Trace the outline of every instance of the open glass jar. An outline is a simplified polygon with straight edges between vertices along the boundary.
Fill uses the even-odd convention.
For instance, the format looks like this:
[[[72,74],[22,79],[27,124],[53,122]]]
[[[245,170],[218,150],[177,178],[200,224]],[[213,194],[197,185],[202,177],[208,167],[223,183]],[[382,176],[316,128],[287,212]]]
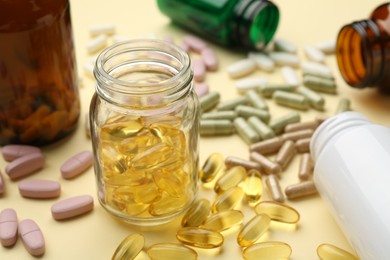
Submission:
[[[194,200],[197,191],[199,122],[199,103],[193,88],[192,80],[193,76],[188,55],[175,45],[156,40],[134,40],[116,44],[104,50],[98,57],[94,72],[97,83],[96,92],[91,102],[90,111],[91,130],[99,201],[107,211],[131,224],[145,226],[161,224],[169,221],[187,209]]]

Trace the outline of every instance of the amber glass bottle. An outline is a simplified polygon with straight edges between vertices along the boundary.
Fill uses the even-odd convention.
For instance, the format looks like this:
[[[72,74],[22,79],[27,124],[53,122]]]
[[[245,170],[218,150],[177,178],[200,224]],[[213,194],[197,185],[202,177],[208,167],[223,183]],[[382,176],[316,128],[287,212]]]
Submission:
[[[9,0],[0,0],[0,145],[12,143],[18,143],[38,145],[45,145],[58,140],[72,131],[77,124],[80,110],[80,104],[77,83],[77,71],[75,58],[70,13],[70,8],[68,0],[13,1]]]
[[[340,31],[338,35],[336,49],[338,66],[343,77],[350,86],[357,88],[374,87],[378,87],[381,92],[390,94],[390,3],[385,3],[376,8],[368,19],[355,22],[344,26]]]

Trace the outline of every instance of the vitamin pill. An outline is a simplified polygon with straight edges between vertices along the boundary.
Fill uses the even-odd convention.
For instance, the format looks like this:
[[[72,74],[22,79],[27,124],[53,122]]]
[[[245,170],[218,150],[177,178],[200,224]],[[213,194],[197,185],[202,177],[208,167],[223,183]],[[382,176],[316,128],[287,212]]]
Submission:
[[[296,141],[300,139],[309,138],[313,135],[314,131],[311,129],[304,129],[306,130],[302,130],[291,132],[286,133],[282,134],[281,138],[282,138],[285,140]]]
[[[0,241],[4,247],[8,247],[12,246],[16,243],[18,236],[18,221],[16,211],[11,208],[6,208],[0,212]]]
[[[254,61],[259,69],[264,71],[267,72],[271,72],[273,71],[275,66],[275,62],[267,55],[265,53],[257,52],[249,52],[248,57],[250,59]]]
[[[293,86],[298,86],[302,83],[301,82],[299,78],[298,75],[295,70],[291,67],[287,66],[283,66],[281,69],[281,72],[284,79],[287,84]]]
[[[210,110],[216,106],[219,103],[220,99],[220,94],[217,92],[210,92],[210,93],[199,98],[199,102],[202,112],[205,112]]]
[[[277,179],[276,175],[268,175],[266,179],[266,186],[273,200],[276,201],[283,203],[285,200],[285,198],[281,189],[278,178]]]
[[[296,112],[292,112],[283,116],[272,120],[269,124],[270,127],[274,130],[275,134],[281,134],[284,130],[285,126],[289,124],[294,123],[300,122],[300,114]]]
[[[83,151],[73,156],[66,161],[66,162],[61,165],[60,171],[64,179],[70,179],[75,177],[79,175],[85,171],[90,167],[92,166],[93,160],[93,156],[92,152],[88,151]]]
[[[244,182],[243,188],[246,199],[248,203],[256,203],[261,197],[263,192],[263,188],[261,176],[260,172],[254,169],[251,169],[247,174],[247,176]]]
[[[228,66],[227,71],[230,77],[233,78],[239,78],[251,73],[256,69],[257,65],[252,59],[244,59],[235,62],[232,64]]]
[[[216,53],[211,49],[209,48],[205,48],[201,50],[201,55],[203,62],[205,65],[207,70],[210,71],[214,71],[218,70],[219,62]]]
[[[234,110],[237,106],[241,105],[245,105],[249,103],[249,99],[245,96],[242,96],[237,98],[222,102],[217,106],[217,110],[221,111],[224,110]]]
[[[201,199],[197,201],[196,201],[185,214],[182,219],[181,224],[184,227],[188,226],[191,227],[198,227],[202,224],[204,223],[210,213],[211,207],[210,202],[206,199]]]
[[[0,197],[4,192],[4,182],[3,177],[1,171],[0,173]]]
[[[190,248],[180,244],[174,243],[158,243],[160,244],[155,244],[148,248],[147,253],[151,259],[168,260],[179,260],[181,259],[196,260],[198,255],[197,255],[196,251]]]
[[[255,116],[251,116],[248,120],[249,125],[259,134],[261,140],[262,139],[269,139],[275,136],[275,135],[272,129],[265,123],[257,117]]]
[[[303,84],[312,90],[324,93],[332,94],[336,94],[337,91],[335,82],[332,80],[318,77],[310,75],[305,75],[303,78]]]
[[[260,170],[261,166],[258,163],[233,156],[228,156],[227,158],[226,156],[225,163],[226,167],[228,168],[236,166],[241,166],[245,168],[248,171],[252,169]]]
[[[290,255],[291,255],[292,251],[291,247],[287,244],[283,242],[273,241],[269,241],[265,242],[262,242],[254,244],[248,247],[243,250],[243,255],[246,260],[272,259],[289,259]]]
[[[302,95],[293,93],[291,92],[279,91],[274,92],[274,93],[272,97],[275,102],[280,105],[292,108],[303,110],[307,110],[309,107],[309,103],[306,97]]]
[[[257,152],[251,152],[250,155],[250,159],[260,164],[261,168],[261,172],[263,172],[267,174],[276,174],[274,175],[280,174],[282,170],[279,164],[276,163],[272,161],[266,157],[261,154]]]
[[[242,223],[244,217],[241,211],[237,210],[226,210],[228,211],[224,211],[214,214],[207,218],[206,222],[200,227],[202,228],[219,232],[226,230],[234,226],[238,225]]]
[[[93,200],[92,196],[88,195],[81,195],[62,200],[52,205],[51,210],[52,215],[54,219],[59,220],[67,219],[81,215],[86,213],[92,210],[93,208]]]
[[[283,145],[284,141],[282,138],[278,137],[276,137],[256,143],[251,145],[250,147],[250,151],[259,153],[263,155],[268,155],[277,153],[281,146]]]
[[[293,141],[288,140],[284,142],[284,143],[278,152],[275,159],[276,163],[277,163],[282,167],[280,168],[285,169],[289,164],[295,155],[297,151],[295,144]]]
[[[18,188],[20,193],[23,197],[32,198],[44,199],[55,198],[59,196],[61,191],[61,187],[59,182],[48,180],[28,179],[22,181],[18,184]]]
[[[171,196],[172,192],[168,193],[168,190],[160,195],[155,187],[151,194],[155,198],[158,200],[153,201],[148,210],[151,216],[164,216],[172,214],[181,210],[185,208],[191,201],[187,194],[182,190],[183,195],[178,193],[182,187],[176,187],[180,189],[174,193],[175,197]],[[170,189],[175,189],[175,187],[168,187],[166,188]]]
[[[237,116],[237,113],[234,111],[216,111],[218,112],[213,112],[203,113],[201,117],[201,120],[214,120],[218,119],[223,120],[229,120],[233,121]]]
[[[238,117],[248,118],[253,116],[257,117],[266,123],[269,122],[270,118],[270,113],[266,110],[264,110],[252,107],[250,106],[240,105],[235,108],[236,113],[237,112]]]
[[[296,147],[298,152],[301,153],[305,153],[310,151],[310,144],[311,138],[301,138],[303,139],[298,139],[295,144]]]
[[[320,114],[321,115],[317,115],[315,118],[315,119],[319,124],[323,123],[327,118],[328,120],[328,117],[324,115]]]
[[[37,224],[33,220],[29,219],[26,219],[21,221],[19,225],[20,231],[20,236],[26,249],[31,255],[35,256],[39,256],[44,254],[45,250],[45,241],[42,232]]]
[[[255,212],[258,214],[265,214],[270,217],[271,220],[287,223],[292,223],[290,224],[296,223],[300,220],[300,215],[297,210],[283,203],[282,203],[275,201],[261,201],[261,202],[257,204],[255,208]]]
[[[299,167],[298,176],[300,180],[304,181],[309,180],[313,173],[314,164],[312,159],[309,153],[305,153],[301,155],[301,157]]]
[[[314,62],[308,61],[303,61],[301,65],[301,69],[302,69],[304,74],[309,74],[321,77],[330,78],[328,79],[333,79],[333,74],[330,68],[327,66],[321,63]]]
[[[218,232],[206,229],[189,227],[187,227],[179,229],[176,235],[177,239],[184,244],[195,247],[204,248],[214,248],[222,246],[224,239],[222,235]]]
[[[212,153],[207,159],[203,165],[199,173],[200,178],[203,183],[207,183],[213,181],[215,177],[219,174],[220,171],[222,171],[224,163],[224,159],[222,155],[219,153]]]
[[[253,107],[264,110],[268,110],[268,106],[263,98],[259,95],[257,91],[254,90],[250,90],[246,92],[246,96],[248,97],[249,102]]]
[[[315,47],[322,51],[325,54],[334,54],[336,49],[336,40],[334,39],[330,39],[332,40],[327,40],[320,42],[316,44],[315,43]]]
[[[297,88],[296,92],[302,95],[307,98],[308,102],[311,107],[320,111],[322,111],[324,110],[325,100],[323,97],[316,92],[304,86],[301,86]]]
[[[285,127],[284,131],[285,133],[294,132],[302,130],[311,129],[314,131],[319,125],[320,123],[316,120],[312,120],[314,121],[309,121],[294,123],[289,124]]]
[[[335,113],[336,114],[344,112],[349,111],[351,110],[350,105],[350,100],[346,98],[341,98],[338,103]]]
[[[189,53],[190,49],[190,46],[184,42],[183,42],[179,44],[179,46],[184,52]]]
[[[314,46],[310,45],[306,45],[305,47],[304,45],[304,52],[308,60],[315,62],[322,63],[325,61],[325,56],[323,52]]]
[[[233,123],[236,131],[239,135],[246,143],[250,144],[256,142],[257,142],[260,140],[260,136],[252,128],[245,119],[241,117],[236,117],[238,118],[234,119]]]
[[[356,260],[360,259],[356,256],[340,248],[333,245],[324,243],[324,244],[319,245],[317,248],[317,254],[320,258],[322,260],[332,259],[337,260]]]
[[[193,59],[191,63],[193,71],[194,80],[198,82],[203,82],[205,78],[206,74],[206,67],[203,61],[204,60],[197,59]]]
[[[296,90],[296,86],[294,86],[286,84],[269,84],[261,88],[261,93],[263,97],[267,98],[271,98],[274,92],[279,91],[277,90],[288,92],[292,92]]]
[[[238,244],[243,247],[247,247],[255,243],[268,229],[269,228],[271,219],[266,215],[265,214],[261,214],[255,216],[244,225],[239,232],[237,239]]]
[[[116,260],[133,259],[141,252],[143,248],[145,243],[145,239],[143,235],[135,233],[135,234],[128,235],[125,239],[123,239],[116,249],[112,257],[112,260]]]
[[[268,80],[262,77],[257,76],[255,77],[247,77],[236,81],[235,84],[236,88],[239,93],[244,93],[249,90],[253,90],[259,88],[266,85]]]
[[[233,123],[229,120],[202,120],[204,119],[200,120],[200,135],[204,136],[209,135],[227,135],[231,134],[235,132],[235,128]]]
[[[207,95],[209,92],[209,85],[205,82],[198,82],[200,83],[196,83],[195,82],[194,87],[195,92],[199,98],[200,97]]]
[[[102,49],[107,45],[107,41],[108,39],[106,35],[102,34],[97,36],[88,42],[86,46],[87,52],[90,54],[94,53]]]
[[[234,166],[224,171],[222,176],[217,180],[214,186],[214,188],[215,192],[219,194],[224,192],[231,188],[235,187],[245,179],[247,175],[247,173],[244,167],[240,166]]]
[[[297,53],[297,47],[292,43],[284,39],[278,38],[274,40],[274,48],[276,51],[292,53],[293,54]]]
[[[295,199],[311,195],[317,193],[317,190],[313,181],[309,180],[308,181],[304,181],[299,183],[290,185],[285,188],[285,193],[288,199]]]
[[[219,194],[212,206],[212,211],[213,213],[220,212],[228,210],[235,209],[241,202],[244,194],[242,189],[238,187],[234,187],[230,189],[221,194]]]
[[[105,24],[107,25],[98,25],[92,26],[89,28],[89,32],[91,36],[95,36],[100,34],[104,34],[111,35],[115,33],[115,26],[110,24]]]
[[[44,156],[40,153],[31,153],[18,158],[9,163],[6,167],[5,170],[11,180],[14,180],[31,174],[39,170],[44,166],[45,160]]]
[[[185,35],[183,38],[183,42],[192,50],[198,53],[199,53],[208,46],[207,45],[202,39],[201,39],[193,35]]]
[[[275,62],[276,65],[281,66],[285,66],[298,67],[300,63],[300,60],[298,56],[294,54],[282,52],[271,52],[269,55],[271,59]]]
[[[2,152],[3,158],[7,161],[12,161],[20,157],[33,153],[41,153],[41,149],[40,148],[28,145],[15,145],[9,144],[11,145],[6,145],[2,147]]]

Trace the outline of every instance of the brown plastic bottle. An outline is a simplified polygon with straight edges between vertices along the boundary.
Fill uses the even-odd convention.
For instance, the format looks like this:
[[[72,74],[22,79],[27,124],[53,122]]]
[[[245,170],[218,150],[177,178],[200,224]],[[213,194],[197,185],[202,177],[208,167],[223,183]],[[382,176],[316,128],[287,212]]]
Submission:
[[[342,76],[349,85],[356,88],[377,87],[382,93],[390,94],[390,3],[385,3],[376,8],[368,19],[354,22],[341,28],[338,35],[336,47],[337,62]]]
[[[30,1],[0,0],[0,145],[15,143],[38,145],[45,145],[58,140],[68,134],[77,126],[80,110],[80,103],[78,89],[76,63],[74,49],[70,13],[69,0],[34,0]]]

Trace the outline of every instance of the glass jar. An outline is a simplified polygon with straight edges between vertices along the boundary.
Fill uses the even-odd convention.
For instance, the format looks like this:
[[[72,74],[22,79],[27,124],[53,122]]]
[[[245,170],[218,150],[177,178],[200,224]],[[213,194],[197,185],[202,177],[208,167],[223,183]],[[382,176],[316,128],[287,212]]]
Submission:
[[[275,4],[267,0],[165,0],[157,0],[160,11],[172,19],[175,23],[191,30],[209,39],[224,45],[262,50],[273,37],[276,31],[279,21],[279,10]]]
[[[91,130],[99,201],[108,212],[134,225],[148,226],[166,223],[186,210],[194,200],[197,191],[198,169],[199,107],[198,99],[193,89],[193,76],[188,55],[175,45],[160,40],[133,40],[114,45],[104,50],[98,57],[94,72],[97,83],[96,92],[91,102],[90,111]]]
[[[78,89],[78,79],[73,41],[69,1],[65,0],[16,1],[0,0],[0,145],[15,143],[38,145],[45,145],[58,140],[74,130],[78,121],[80,110],[80,103]]]

